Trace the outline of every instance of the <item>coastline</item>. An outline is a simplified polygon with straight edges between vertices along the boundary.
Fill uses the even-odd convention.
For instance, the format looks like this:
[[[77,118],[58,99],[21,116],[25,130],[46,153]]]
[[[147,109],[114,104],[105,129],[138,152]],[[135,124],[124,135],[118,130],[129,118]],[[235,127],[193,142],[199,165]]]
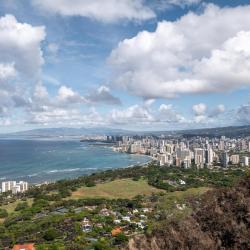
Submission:
[[[112,145],[94,145],[91,143],[82,143],[73,140],[59,141],[48,141],[26,140],[20,141],[7,140],[1,141],[0,139],[0,148],[4,148],[7,153],[3,155],[0,154],[0,159],[2,163],[0,166],[0,182],[12,180],[21,181],[26,181],[31,185],[40,185],[46,183],[53,183],[60,180],[70,179],[74,179],[82,176],[86,176],[111,169],[126,168],[133,167],[137,165],[146,165],[153,160],[149,155],[135,154],[125,154],[112,150]],[[20,158],[24,159],[23,161],[15,160],[16,156],[18,153]],[[30,154],[37,157],[29,159],[30,163],[27,160]],[[15,152],[15,147],[18,147],[18,152]],[[30,146],[27,149],[26,145]]]
[[[90,175],[104,172],[110,170],[117,170],[117,169],[121,170],[129,168],[132,168],[137,166],[144,167],[148,167],[148,163],[149,165],[152,161],[151,159],[150,161],[143,163],[136,164],[132,164],[127,166],[116,168],[105,169],[93,172],[89,174],[85,174],[72,178],[65,178],[52,181],[45,181],[41,183],[31,183],[30,186],[35,186],[39,187],[39,186],[51,184],[55,183],[59,181],[66,180],[71,180],[76,179],[82,177],[90,176]]]

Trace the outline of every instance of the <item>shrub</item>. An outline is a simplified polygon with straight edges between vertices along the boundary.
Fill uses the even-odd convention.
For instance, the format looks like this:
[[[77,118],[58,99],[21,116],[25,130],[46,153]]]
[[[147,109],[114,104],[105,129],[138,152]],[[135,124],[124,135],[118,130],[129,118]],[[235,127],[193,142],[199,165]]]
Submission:
[[[4,218],[8,217],[8,214],[6,210],[5,209],[1,209],[0,207],[0,218]]]
[[[59,236],[59,235],[58,231],[53,228],[48,229],[44,234],[43,237],[46,241],[52,241]]]
[[[29,207],[27,202],[21,202],[23,203],[18,203],[15,209],[15,211],[18,211],[23,210]]]

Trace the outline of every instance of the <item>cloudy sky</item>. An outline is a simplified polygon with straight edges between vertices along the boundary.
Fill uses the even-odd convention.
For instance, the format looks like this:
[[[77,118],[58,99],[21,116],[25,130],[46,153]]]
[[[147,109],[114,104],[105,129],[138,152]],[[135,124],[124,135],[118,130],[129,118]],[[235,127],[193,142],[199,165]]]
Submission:
[[[213,1],[191,0],[24,0],[0,0],[0,133],[38,128],[59,127],[110,127],[137,130],[165,130],[250,124],[250,0],[219,0]]]

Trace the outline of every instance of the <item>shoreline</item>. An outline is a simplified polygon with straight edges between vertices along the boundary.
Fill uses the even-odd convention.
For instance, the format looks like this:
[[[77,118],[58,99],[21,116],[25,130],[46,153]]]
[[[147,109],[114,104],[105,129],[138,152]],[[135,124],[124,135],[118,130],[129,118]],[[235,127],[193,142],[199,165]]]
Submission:
[[[42,170],[40,173],[38,169],[38,171],[34,173],[30,173],[26,175],[22,175],[15,177],[8,177],[7,179],[5,175],[1,176],[0,182],[12,180],[20,181],[23,180],[28,182],[30,186],[40,186],[46,184],[55,183],[61,180],[69,180],[76,179],[82,176],[88,176],[92,174],[97,173],[104,172],[108,170],[122,169],[129,168],[137,166],[147,166],[153,159],[151,156],[142,154],[130,154],[125,152],[121,152],[113,150],[114,146],[104,144],[100,145],[100,144],[96,145],[89,142],[89,147],[96,146],[97,148],[101,147],[106,148],[110,151],[116,153],[125,154],[133,156],[138,156],[144,158],[146,162],[140,162],[141,160],[136,161],[134,159],[134,163],[130,164],[128,159],[127,164],[119,167],[115,166],[111,166],[101,168],[95,167],[90,168],[86,167],[87,168],[82,168],[78,166],[70,168],[60,169],[60,167],[55,169]],[[58,177],[56,177],[51,179],[46,177],[46,175],[49,177],[54,175]],[[44,174],[45,178],[41,178],[39,181],[39,176],[43,176]],[[79,173],[74,176],[74,171]]]
[[[148,163],[149,165],[152,161],[151,159],[150,161],[143,163],[137,164],[133,164],[126,166],[118,168],[103,169],[102,171],[100,168],[100,171],[95,171],[91,173],[83,175],[78,176],[76,177],[60,179],[52,181],[45,181],[41,183],[29,183],[30,186],[36,186],[38,187],[43,185],[47,185],[55,183],[59,181],[66,180],[72,180],[77,179],[81,177],[89,176],[96,173],[101,173],[110,170],[120,170],[124,169],[131,168],[138,166],[143,167],[148,167]]]

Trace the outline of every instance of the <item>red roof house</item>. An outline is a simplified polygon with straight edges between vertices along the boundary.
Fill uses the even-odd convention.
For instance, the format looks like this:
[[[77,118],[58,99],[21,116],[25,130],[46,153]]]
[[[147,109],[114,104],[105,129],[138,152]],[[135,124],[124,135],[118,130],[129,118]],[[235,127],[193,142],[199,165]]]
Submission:
[[[11,250],[35,250],[34,243],[29,243],[31,244],[20,244],[14,245],[13,249]]]

